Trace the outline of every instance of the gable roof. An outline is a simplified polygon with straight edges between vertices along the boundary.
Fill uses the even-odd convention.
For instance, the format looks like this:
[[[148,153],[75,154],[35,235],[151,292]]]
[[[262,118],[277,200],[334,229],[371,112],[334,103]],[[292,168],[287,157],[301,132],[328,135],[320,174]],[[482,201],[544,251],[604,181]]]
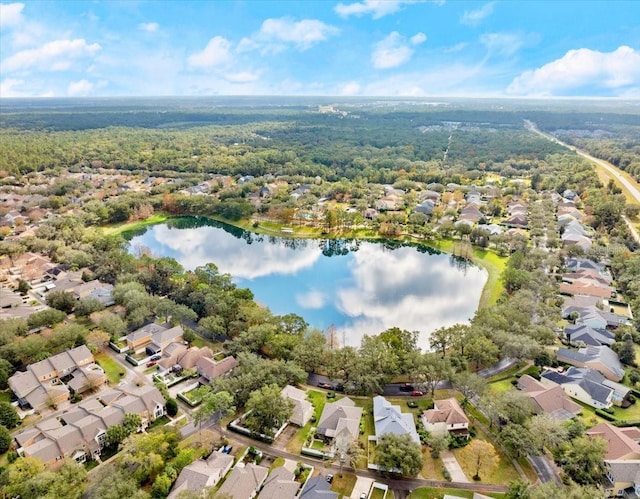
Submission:
[[[331,491],[329,484],[323,476],[315,476],[317,477],[310,478],[305,485],[300,495],[300,499],[338,499],[338,493]]]
[[[250,463],[244,466],[237,465],[223,483],[219,490],[219,494],[227,494],[234,499],[246,499],[253,496],[254,492],[256,492],[267,477],[268,469],[264,467],[256,465]]]
[[[412,413],[402,413],[399,406],[394,406],[382,396],[376,396],[373,400],[373,411],[375,431],[377,438],[389,433],[397,435],[403,435],[408,434],[414,442],[419,443],[421,442],[416,430],[414,418]]]
[[[604,405],[610,404],[614,390],[602,384],[605,379],[600,373],[592,369],[586,368],[570,368],[565,374],[561,374],[554,371],[548,371],[542,374],[542,378],[560,385],[571,384],[576,384],[582,388],[593,400],[599,402]]]
[[[317,430],[318,434],[332,438],[342,433],[346,433],[354,438],[358,436],[359,430],[360,419],[362,415],[362,408],[356,407],[354,402],[350,399],[346,397],[332,403],[326,404],[321,415]]]
[[[259,499],[292,499],[296,496],[301,484],[295,481],[295,477],[293,473],[281,466],[272,471],[267,478],[265,482],[262,490],[259,495]]]
[[[571,400],[563,390],[561,386],[557,385],[550,387],[544,385],[528,375],[523,375],[518,382],[518,387],[530,398],[535,408],[537,413],[543,412],[550,415],[556,420],[563,421],[572,418],[582,410],[581,406]]]
[[[607,441],[607,451],[605,455],[605,459],[610,460],[614,460],[627,457],[631,459],[640,459],[640,445],[635,441],[621,429],[614,426],[608,423],[602,423],[586,431],[586,434],[590,436],[598,436]]]
[[[615,341],[615,336],[610,331],[594,329],[585,324],[571,324],[565,327],[565,334],[571,343],[581,342],[587,345],[599,346],[604,345],[611,346]]]
[[[203,357],[197,361],[196,366],[198,373],[209,381],[212,379],[225,375],[234,369],[238,364],[237,360],[232,356],[228,356],[220,361],[215,361],[213,358]]]
[[[581,367],[585,366],[594,368],[601,372],[608,378],[614,381],[620,381],[624,376],[624,370],[617,354],[606,345],[598,346],[589,345],[576,351],[564,348],[559,348],[557,354],[559,362],[564,362]]]
[[[215,485],[222,474],[233,462],[233,456],[214,451],[206,460],[199,459],[190,464],[183,469],[177,479],[169,496],[171,499],[184,490],[189,490],[195,492],[200,492],[206,487]]]

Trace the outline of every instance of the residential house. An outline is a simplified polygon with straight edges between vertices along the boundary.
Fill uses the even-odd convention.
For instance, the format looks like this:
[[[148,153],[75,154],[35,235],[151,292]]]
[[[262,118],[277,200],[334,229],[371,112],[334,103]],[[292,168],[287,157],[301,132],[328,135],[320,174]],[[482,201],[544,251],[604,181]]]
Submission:
[[[194,369],[200,360],[204,358],[209,359],[213,358],[213,351],[208,347],[198,348],[200,347],[189,347],[186,345],[179,343],[171,343],[163,352],[163,357],[158,363],[159,366],[164,369],[171,369],[174,365],[179,365],[184,369]]]
[[[571,397],[592,407],[601,409],[612,407],[614,400],[614,389],[603,384],[605,380],[604,376],[597,371],[586,368],[571,368],[565,373],[561,373],[551,370],[546,372],[541,375],[541,382],[544,384],[553,384],[560,385],[565,393]]]
[[[215,451],[206,460],[202,459],[198,459],[184,468],[180,473],[167,499],[176,499],[180,493],[187,490],[192,492],[201,494],[204,498],[204,489],[208,487],[213,487],[218,484],[223,477],[229,472],[234,461],[234,457],[224,453]]]
[[[414,442],[420,445],[420,439],[416,430],[414,418],[412,413],[402,413],[400,406],[393,405],[382,396],[377,396],[373,398],[373,413],[376,438],[380,438],[383,434],[405,435],[409,435]]]
[[[306,398],[306,392],[287,384],[282,390],[281,393],[282,398],[290,400],[293,404],[293,411],[289,421],[297,426],[302,427],[306,425],[313,415],[314,410],[313,406]]]
[[[70,387],[77,393],[82,393],[88,389],[100,386],[107,380],[103,370],[94,363],[94,358],[87,346],[83,345],[27,366],[26,371],[16,373],[8,379],[8,385],[16,396],[21,406],[29,406],[36,410],[40,410],[48,406],[55,406],[69,399]]]
[[[375,201],[374,206],[376,210],[381,211],[389,211],[396,210],[402,206],[403,201],[401,197],[395,194],[391,194],[384,197]]]
[[[615,336],[612,332],[605,330],[597,330],[592,328],[585,324],[570,324],[564,328],[565,335],[570,345],[575,346],[587,346],[585,345],[600,346],[604,345],[610,347],[615,341]]]
[[[458,435],[468,435],[469,420],[458,402],[455,398],[450,398],[441,400],[434,401],[434,408],[428,410],[423,413],[422,419],[425,429],[435,435],[443,435],[447,434]]]
[[[432,199],[427,199],[415,207],[415,212],[422,213],[428,216],[430,216],[432,213],[435,207],[435,203]]]
[[[605,272],[604,266],[588,259],[582,258],[571,258],[566,261],[565,268],[570,272],[578,272],[582,270],[592,270],[596,271],[601,274]]]
[[[306,483],[299,497],[301,499],[338,499],[338,493],[330,490],[330,485],[323,476],[320,475],[309,479]]]
[[[200,377],[199,381],[203,384],[207,384],[212,380],[219,377],[228,375],[238,364],[237,360],[232,356],[228,356],[218,362],[212,358],[202,357],[196,362],[196,369]]]
[[[295,499],[301,484],[295,481],[295,477],[292,472],[281,466],[275,469],[269,474],[259,495],[259,499]]]
[[[581,406],[572,401],[563,390],[561,386],[557,385],[552,386],[546,385],[528,375],[522,375],[518,381],[518,387],[530,400],[534,414],[547,414],[557,421],[565,421],[573,418],[582,411]]]
[[[562,312],[562,317],[568,319],[572,317],[574,313],[577,315],[576,323],[584,324],[594,329],[598,329],[615,328],[628,322],[628,318],[624,316],[603,310],[594,305],[588,306],[578,306],[570,304],[563,307]]]
[[[94,280],[79,285],[73,289],[74,297],[78,300],[86,298],[95,298],[106,307],[113,305],[115,302],[112,294],[114,286],[110,284],[102,282],[98,280]]]
[[[238,463],[230,474],[225,480],[223,484],[218,491],[220,495],[228,494],[233,499],[251,499],[255,497],[267,477],[268,469],[264,467],[250,463],[245,465]]]
[[[619,428],[607,423],[602,423],[586,431],[587,436],[603,438],[607,443],[607,450],[604,459],[607,480],[604,485],[605,491],[609,497],[615,497],[636,498],[640,497],[640,431],[637,427]]]
[[[577,367],[587,367],[599,371],[607,378],[613,381],[620,381],[624,376],[624,370],[617,354],[606,345],[598,346],[589,345],[578,350],[572,350],[564,348],[558,349],[557,354],[558,362],[562,362]]]
[[[138,387],[134,386],[117,386],[97,399],[92,399],[77,405],[58,416],[41,421],[32,426],[20,431],[14,435],[19,455],[38,458],[48,467],[54,467],[62,462],[63,458],[71,458],[80,463],[99,456],[104,444],[108,428],[123,422],[126,414],[132,413],[140,415],[144,426],[164,414],[165,401],[160,392],[153,386]],[[137,400],[138,404],[130,403],[130,399]]]
[[[507,219],[502,222],[502,225],[513,228],[526,228],[528,225],[528,220],[526,214],[522,214],[518,213],[511,216]]]
[[[360,420],[362,416],[362,408],[355,406],[355,402],[346,397],[325,405],[318,424],[317,430],[317,434],[326,438],[334,438],[342,436],[348,439],[354,439],[358,438],[360,430]]]
[[[177,326],[169,328],[153,323],[151,323],[131,333],[125,337],[129,351],[140,352],[145,350],[150,355],[161,353],[169,344],[182,341],[183,330],[181,326]]]
[[[603,299],[608,299],[615,295],[615,289],[608,285],[604,285],[594,280],[588,279],[577,279],[572,282],[561,282],[559,288],[560,294],[573,295],[581,295],[592,296]]]

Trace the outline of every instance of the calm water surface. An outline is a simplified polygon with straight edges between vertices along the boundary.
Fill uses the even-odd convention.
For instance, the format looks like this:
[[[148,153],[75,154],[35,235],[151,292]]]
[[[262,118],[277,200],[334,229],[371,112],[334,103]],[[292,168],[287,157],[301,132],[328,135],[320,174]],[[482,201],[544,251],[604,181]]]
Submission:
[[[251,289],[257,301],[269,307],[274,314],[298,313],[312,326],[324,330],[334,324],[342,344],[358,346],[364,334],[375,334],[394,326],[420,332],[419,345],[428,349],[428,333],[440,327],[468,321],[475,313],[487,275],[484,269],[458,261],[450,255],[392,242],[383,243],[352,240],[291,239],[258,235],[216,222],[198,218],[184,218],[153,226],[131,235],[130,249],[133,253],[146,246],[156,256],[174,257],[187,271],[213,261],[222,273],[229,273],[237,285]]]

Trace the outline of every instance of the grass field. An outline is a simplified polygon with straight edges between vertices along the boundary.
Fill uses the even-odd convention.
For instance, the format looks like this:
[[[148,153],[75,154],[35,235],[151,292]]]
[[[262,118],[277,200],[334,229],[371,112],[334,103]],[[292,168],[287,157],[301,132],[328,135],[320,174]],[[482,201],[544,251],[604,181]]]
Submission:
[[[408,498],[409,499],[442,499],[446,494],[456,497],[472,499],[474,494],[472,491],[450,488],[434,488],[422,487],[412,491]],[[484,493],[484,495],[495,498],[504,498],[505,494],[491,493]]]
[[[138,229],[146,226],[164,222],[170,218],[169,214],[161,213],[156,213],[147,219],[140,221],[109,225],[103,227],[103,232],[107,235],[119,235],[126,231]]]
[[[95,360],[105,372],[108,379],[111,384],[118,384],[121,379],[120,373],[125,372],[125,368],[121,366],[106,353],[104,352],[100,352],[94,356]]]
[[[340,494],[345,497],[349,497],[352,491],[357,479],[356,475],[352,473],[347,472],[343,472],[342,477],[338,473],[334,473],[334,477],[333,481],[331,485],[331,490]]]

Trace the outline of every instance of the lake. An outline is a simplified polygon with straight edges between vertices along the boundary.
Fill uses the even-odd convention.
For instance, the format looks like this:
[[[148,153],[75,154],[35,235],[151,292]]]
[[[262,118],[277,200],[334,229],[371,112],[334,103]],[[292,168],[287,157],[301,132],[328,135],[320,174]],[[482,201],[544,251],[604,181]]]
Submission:
[[[437,328],[467,321],[475,314],[487,276],[485,269],[432,249],[390,241],[376,242],[348,240],[297,239],[256,234],[204,218],[187,217],[175,219],[128,234],[132,254],[146,248],[156,257],[173,257],[187,270],[213,262],[222,273],[229,273],[237,285],[251,289],[257,302],[269,307],[275,315],[295,313],[303,317],[311,326],[324,330],[333,325],[342,344],[358,346],[364,334],[373,335],[395,326],[405,329],[419,331],[419,346],[427,349],[429,333]]]

